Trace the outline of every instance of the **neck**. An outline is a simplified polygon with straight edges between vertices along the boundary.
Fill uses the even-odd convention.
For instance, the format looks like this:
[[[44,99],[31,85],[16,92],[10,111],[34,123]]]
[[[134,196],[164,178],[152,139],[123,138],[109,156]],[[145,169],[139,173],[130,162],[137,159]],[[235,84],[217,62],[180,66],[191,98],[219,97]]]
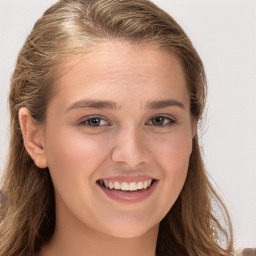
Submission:
[[[56,218],[56,225],[54,234],[49,244],[45,245],[42,249],[39,255],[42,256],[54,256],[58,255],[67,256],[73,255],[80,256],[111,256],[115,255],[130,256],[155,256],[158,231],[158,225],[153,227],[145,233],[139,236],[131,238],[119,238],[108,235],[80,223],[78,220],[71,219],[67,219],[62,215]]]

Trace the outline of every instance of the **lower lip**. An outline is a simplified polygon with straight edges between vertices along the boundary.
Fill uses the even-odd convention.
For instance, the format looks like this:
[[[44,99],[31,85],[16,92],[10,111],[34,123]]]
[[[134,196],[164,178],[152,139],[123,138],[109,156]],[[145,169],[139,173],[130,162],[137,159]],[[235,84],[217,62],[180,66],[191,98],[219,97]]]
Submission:
[[[158,182],[155,180],[154,182],[149,188],[137,191],[124,191],[112,189],[113,190],[108,189],[103,186],[99,184],[98,185],[103,191],[106,195],[112,199],[119,201],[132,202],[138,202],[144,200],[150,196],[152,194],[156,187]]]

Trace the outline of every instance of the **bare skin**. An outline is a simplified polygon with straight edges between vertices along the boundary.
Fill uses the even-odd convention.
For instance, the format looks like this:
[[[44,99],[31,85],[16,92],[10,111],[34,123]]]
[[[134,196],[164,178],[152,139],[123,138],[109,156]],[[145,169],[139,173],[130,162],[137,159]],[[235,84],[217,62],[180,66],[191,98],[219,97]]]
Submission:
[[[69,224],[65,229],[66,233],[62,233],[57,237],[55,236],[48,245],[43,248],[38,256],[58,256],[65,255],[88,256],[96,256],[100,255],[109,256],[117,255],[128,256],[155,256],[156,243],[158,230],[157,231],[157,227],[152,228],[151,230],[144,235],[132,238],[124,238],[112,237],[103,233],[99,233],[89,229],[81,229],[81,226],[77,227],[77,231],[75,236],[70,235],[69,231],[73,233],[74,227],[69,227]],[[57,226],[57,234],[59,228]]]
[[[118,41],[98,45],[87,55],[73,58],[75,64],[55,85],[56,93],[49,103],[46,123],[42,125],[36,124],[31,117],[28,110],[24,108],[20,110],[20,121],[27,151],[40,168],[48,167],[54,184],[56,201],[56,227],[52,240],[41,249],[40,256],[108,256],[112,255],[133,256],[155,256],[157,237],[160,222],[169,211],[179,195],[186,178],[189,160],[192,149],[192,140],[196,130],[190,114],[190,101],[182,68],[177,59],[165,51],[149,45],[134,45]],[[126,182],[129,188],[137,191],[122,191],[118,188],[106,188],[102,181],[124,186]],[[139,188],[143,182],[149,180],[149,187]]]

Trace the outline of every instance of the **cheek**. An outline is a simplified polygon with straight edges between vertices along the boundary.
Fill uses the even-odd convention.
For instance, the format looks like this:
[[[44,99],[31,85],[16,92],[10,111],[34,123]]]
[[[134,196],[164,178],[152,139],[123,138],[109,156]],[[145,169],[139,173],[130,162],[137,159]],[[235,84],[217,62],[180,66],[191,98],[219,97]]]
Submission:
[[[155,151],[156,162],[159,167],[162,171],[162,175],[163,195],[165,195],[161,199],[163,205],[165,205],[165,213],[167,213],[170,209],[178,197],[180,193],[185,182],[188,170],[189,161],[192,150],[192,137],[186,133],[178,133],[174,136],[170,136],[164,140],[161,144],[161,150]]]
[[[183,164],[183,162],[187,162],[192,151],[192,139],[189,138],[185,136],[178,136],[180,137],[175,137],[169,140],[166,144],[163,151],[164,151],[163,157],[169,162],[170,166],[173,166]]]
[[[173,184],[173,187],[180,187],[184,182],[187,174],[190,155],[192,150],[192,144],[189,140],[179,139],[173,139],[162,150],[161,159],[159,159],[159,163],[164,171],[163,173],[166,179]]]
[[[74,180],[76,176],[82,176],[87,175],[86,180],[88,180],[93,174],[98,165],[103,161],[105,156],[104,147],[104,141],[96,140],[93,136],[89,138],[83,134],[75,132],[66,131],[60,132],[56,135],[56,133],[49,133],[47,147],[47,155],[48,165],[52,175],[58,174],[60,178],[61,177],[70,177]],[[85,180],[85,177],[82,178]]]
[[[151,147],[156,149],[154,153],[158,157],[159,161],[158,162],[163,164],[165,166],[164,169],[175,169],[179,170],[179,166],[181,169],[189,160],[190,155],[192,151],[192,137],[190,133],[190,132],[180,130],[161,139],[156,142],[158,145],[153,147]]]

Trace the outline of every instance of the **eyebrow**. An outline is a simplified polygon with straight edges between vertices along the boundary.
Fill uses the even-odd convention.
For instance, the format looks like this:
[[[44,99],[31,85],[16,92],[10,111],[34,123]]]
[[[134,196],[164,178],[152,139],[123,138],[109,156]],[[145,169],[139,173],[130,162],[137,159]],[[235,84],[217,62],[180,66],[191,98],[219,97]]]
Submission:
[[[74,103],[68,108],[66,112],[76,109],[90,108],[105,109],[116,109],[116,107],[117,107],[115,102],[109,101],[91,100],[82,100]]]
[[[178,108],[185,109],[185,105],[179,101],[172,99],[165,99],[163,100],[156,100],[147,102],[146,107],[150,109],[159,109],[168,107],[173,106],[180,107]]]
[[[82,100],[74,103],[68,108],[66,112],[77,109],[89,108],[104,109],[110,109],[112,110],[117,108],[117,104],[115,102],[111,101],[91,100]],[[146,108],[149,109],[159,109],[168,107],[173,106],[178,107],[182,109],[185,109],[185,105],[182,103],[176,100],[172,99],[166,99],[162,100],[158,100],[148,101],[146,104]]]

